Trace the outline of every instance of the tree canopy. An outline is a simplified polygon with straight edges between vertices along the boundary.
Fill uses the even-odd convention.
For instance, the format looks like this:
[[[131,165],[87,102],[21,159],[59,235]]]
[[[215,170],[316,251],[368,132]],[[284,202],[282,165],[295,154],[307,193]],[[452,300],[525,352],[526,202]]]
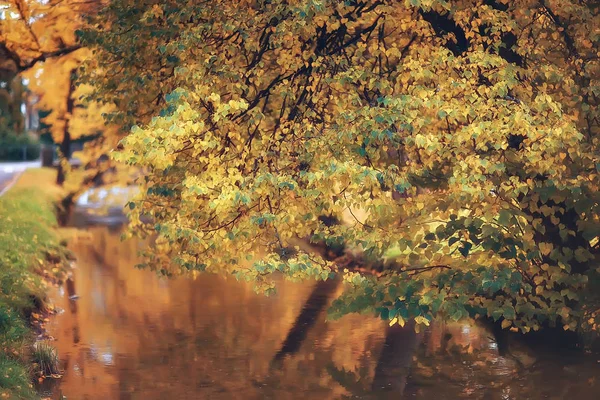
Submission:
[[[130,129],[114,158],[144,170],[140,194],[129,206],[133,233],[158,235],[149,263],[166,274],[190,269],[231,274],[270,290],[269,275],[278,271],[294,279],[327,279],[340,272],[351,285],[334,306],[334,313],[375,310],[393,324],[412,319],[424,326],[436,315],[456,320],[481,314],[503,321],[501,326],[526,331],[557,324],[565,329],[596,328],[597,310],[583,300],[594,274],[599,234],[598,42],[600,38],[598,3],[572,0],[298,0],[188,1],[112,0],[98,14],[93,25],[82,33],[83,43],[94,51],[86,66],[86,80],[97,85],[93,97],[116,106],[109,119]],[[298,237],[333,245],[341,243],[372,258],[386,260],[383,273],[370,275],[339,271],[333,263],[297,245]]]
[[[103,1],[58,0],[39,1],[35,0],[8,0],[0,3],[0,107],[8,111],[1,114],[13,114],[20,118],[7,118],[0,114],[0,129],[3,124],[17,132],[21,120],[20,109],[23,95],[22,82],[26,82],[28,91],[35,93],[37,102],[35,106],[38,111],[44,111],[43,122],[48,126],[53,142],[59,145],[61,160],[57,181],[62,184],[68,172],[71,198],[86,188],[109,167],[96,161],[116,142],[110,140],[118,129],[115,125],[105,123],[103,115],[112,111],[110,105],[87,100],[91,87],[79,81],[79,70],[82,63],[90,57],[90,52],[80,42],[77,34],[89,16],[102,6]],[[85,154],[77,155],[87,168],[72,174],[67,161],[72,155],[71,143],[77,139],[99,137],[93,146],[89,146]],[[3,98],[8,99],[8,105],[4,106]]]
[[[15,74],[26,70],[48,59],[72,53],[80,48],[75,33],[75,28],[81,24],[84,11],[89,11],[97,2],[92,1],[62,0],[35,1],[31,0],[2,0],[0,4],[0,76],[9,73]]]

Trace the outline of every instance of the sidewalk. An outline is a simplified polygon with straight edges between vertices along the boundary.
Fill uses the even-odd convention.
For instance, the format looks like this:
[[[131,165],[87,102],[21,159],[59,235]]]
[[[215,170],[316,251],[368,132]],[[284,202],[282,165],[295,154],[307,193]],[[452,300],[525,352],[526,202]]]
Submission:
[[[29,168],[36,168],[41,167],[41,163],[40,159],[35,161],[21,162],[0,162],[0,195],[2,195],[7,188],[14,180],[19,174]]]

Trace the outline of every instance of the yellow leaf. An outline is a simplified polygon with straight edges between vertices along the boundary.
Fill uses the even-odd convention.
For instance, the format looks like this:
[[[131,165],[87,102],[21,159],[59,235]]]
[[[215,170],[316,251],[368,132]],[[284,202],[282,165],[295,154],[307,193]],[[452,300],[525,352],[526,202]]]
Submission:
[[[550,243],[540,243],[539,246],[540,252],[544,255],[548,255],[553,249],[553,245]]]
[[[544,289],[544,287],[542,286],[537,286],[535,290],[535,292],[537,295],[541,295],[543,293]]]

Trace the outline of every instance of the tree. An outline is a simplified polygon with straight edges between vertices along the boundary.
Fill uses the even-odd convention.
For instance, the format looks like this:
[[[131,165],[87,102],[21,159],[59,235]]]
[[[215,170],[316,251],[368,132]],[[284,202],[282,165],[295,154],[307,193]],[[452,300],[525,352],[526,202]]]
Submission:
[[[82,48],[76,52],[57,58],[42,63],[23,74],[30,82],[30,87],[40,98],[37,108],[51,111],[43,118],[43,122],[49,126],[49,132],[53,140],[59,147],[62,162],[58,169],[57,182],[62,185],[65,180],[64,164],[72,157],[71,143],[78,139],[94,137],[104,133],[108,135],[114,127],[105,124],[102,114],[111,110],[107,107],[93,102],[88,102],[84,99],[92,89],[87,85],[78,83],[77,78],[79,68],[89,55],[88,49]]]
[[[118,107],[110,119],[131,128],[114,158],[145,170],[140,195],[129,204],[133,233],[159,235],[150,262],[167,274],[190,269],[232,274],[271,290],[269,275],[278,271],[294,279],[326,279],[338,272],[332,263],[295,245],[297,238],[345,244],[373,258],[389,260],[381,276],[343,273],[351,288],[334,306],[334,313],[375,310],[394,325],[413,318],[420,327],[437,315],[455,320],[483,314],[524,332],[546,325],[596,329],[597,309],[583,301],[598,250],[598,98],[598,4],[566,0],[405,0],[292,0],[277,2],[266,0],[165,2],[114,0],[98,14],[97,23],[84,33],[83,41],[95,51],[88,78],[97,85],[96,96]],[[329,224],[323,216],[349,217],[344,224]]]
[[[0,2],[0,94],[6,103],[3,107],[2,114],[9,115],[3,119],[8,129],[20,134],[23,129],[23,118],[21,111],[23,88],[21,73],[29,70],[45,60],[69,54],[79,49],[79,45],[74,34],[74,26],[79,26],[82,9],[89,8],[92,3],[83,3],[72,1],[49,1],[9,0]]]
[[[77,69],[88,54],[79,43],[75,30],[81,26],[86,15],[94,11],[101,3],[100,1],[48,1],[10,0],[0,3],[0,75],[19,83],[25,76],[31,83],[30,88],[43,98],[38,107],[52,110],[45,120],[51,127],[53,139],[60,147],[63,160],[68,160],[71,155],[71,140],[95,133],[104,126],[101,116],[87,111],[89,107],[95,112],[102,111],[95,105],[89,106],[78,100],[86,91],[76,88]],[[63,161],[59,167],[57,182],[61,185],[65,179]],[[76,123],[77,119],[86,119],[85,123]]]
[[[8,76],[3,79],[0,77],[0,135],[4,135],[10,132],[17,134],[23,133],[24,128],[24,119],[21,113],[21,106],[23,99],[24,86],[21,80],[12,76]]]
[[[97,2],[63,1],[52,0],[46,1],[18,0],[5,0],[0,2],[0,74],[18,74],[31,68],[39,62],[52,58],[72,53],[80,48],[75,35],[75,27],[80,25],[84,10],[88,11]]]

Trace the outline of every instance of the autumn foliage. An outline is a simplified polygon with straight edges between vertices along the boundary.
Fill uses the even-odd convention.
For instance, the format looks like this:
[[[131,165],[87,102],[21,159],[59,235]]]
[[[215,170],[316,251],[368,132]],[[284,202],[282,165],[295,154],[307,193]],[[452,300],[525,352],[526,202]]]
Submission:
[[[599,32],[597,3],[568,0],[429,0],[145,1],[114,0],[98,14],[95,24],[81,35],[94,54],[86,66],[88,81],[96,84],[95,98],[117,106],[109,120],[131,128],[114,158],[144,170],[139,197],[129,204],[133,232],[159,235],[150,264],[169,275],[181,269],[228,273],[270,289],[269,275],[277,271],[295,279],[326,279],[340,272],[350,284],[348,292],[334,306],[334,313],[375,310],[393,323],[414,319],[424,326],[436,315],[456,320],[482,314],[525,332],[556,323],[565,329],[596,328],[595,311],[586,295],[595,272],[599,226],[598,49]],[[298,238],[343,245],[372,259],[385,261],[384,272],[378,276],[339,271],[334,264],[297,246]],[[332,224],[324,216],[333,216],[342,223]]]

